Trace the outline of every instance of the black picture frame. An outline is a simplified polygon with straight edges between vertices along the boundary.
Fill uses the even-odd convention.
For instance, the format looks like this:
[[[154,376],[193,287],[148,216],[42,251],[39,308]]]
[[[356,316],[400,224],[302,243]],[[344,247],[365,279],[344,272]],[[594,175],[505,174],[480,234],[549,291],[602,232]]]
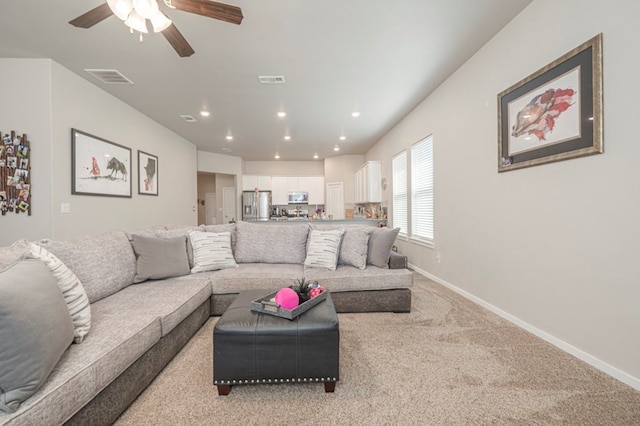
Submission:
[[[580,157],[603,153],[603,88],[602,65],[602,33],[594,37],[531,75],[498,94],[498,172],[502,172]]]
[[[72,194],[78,195],[102,196],[132,198],[132,185],[130,177],[131,163],[131,149],[107,140],[76,129],[71,129],[72,137]]]
[[[138,150],[138,193],[141,195],[146,195],[159,196],[159,165],[157,156]]]

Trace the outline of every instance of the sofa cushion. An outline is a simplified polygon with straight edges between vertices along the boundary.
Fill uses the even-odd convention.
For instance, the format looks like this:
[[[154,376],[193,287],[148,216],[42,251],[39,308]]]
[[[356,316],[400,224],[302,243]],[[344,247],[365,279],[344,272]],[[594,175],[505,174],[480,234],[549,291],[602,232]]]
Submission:
[[[367,263],[382,268],[388,268],[388,263],[390,255],[391,249],[398,235],[400,228],[388,229],[390,228],[375,228],[369,239],[369,243],[367,259]]]
[[[26,256],[41,260],[49,269],[55,279],[62,293],[72,320],[74,329],[74,343],[80,343],[83,341],[84,337],[89,331],[91,324],[91,313],[89,301],[84,287],[75,274],[54,255],[44,248],[34,243],[30,243],[30,251],[26,253]]]
[[[230,268],[234,268],[238,266],[234,258],[231,246],[231,232],[225,232],[216,233],[212,232],[191,231],[189,234],[190,242],[192,246],[194,255],[194,265],[191,270],[192,273],[217,270]]]
[[[332,292],[353,291],[384,290],[403,288],[410,288],[413,283],[413,276],[411,271],[407,269],[393,269],[381,268],[371,265],[363,270],[350,266],[342,265],[338,265],[335,271],[319,268],[305,268],[305,278],[311,281],[318,281],[318,283]]]
[[[77,238],[60,240],[43,240],[37,243],[46,248],[55,255],[68,267],[73,271],[82,283],[86,291],[89,300],[92,304],[132,284],[135,274],[136,262],[135,255],[127,237],[123,231],[111,231]]]
[[[161,336],[166,335],[199,306],[211,297],[211,285],[207,277],[199,277],[199,274],[173,278],[169,278],[157,281],[149,281],[131,286],[113,295],[108,298],[110,304],[124,315],[129,312],[160,319]]]
[[[149,279],[155,280],[185,275],[189,273],[189,264],[187,256],[187,237],[183,236],[172,238],[163,238],[147,237],[139,235],[133,235],[131,243],[137,258],[136,263],[136,272],[133,282],[138,283],[145,281]]]
[[[285,264],[289,263],[302,264],[306,256],[306,244],[308,232],[308,226],[304,224],[275,225],[271,224],[257,224],[245,222],[237,222],[236,227],[237,239],[235,257],[237,263],[254,263]]]
[[[15,412],[22,402],[26,400],[40,388],[73,340],[73,325],[64,299],[55,279],[48,268],[42,261],[35,259],[25,259],[0,272],[0,408],[5,413]]]
[[[345,226],[328,224],[312,224],[309,225],[311,230],[316,229],[322,230],[331,229],[344,229],[344,233],[340,247],[338,260],[338,264],[353,266],[361,269],[365,269],[367,264],[368,246],[369,239],[371,234],[376,228],[371,226],[349,225]]]
[[[110,296],[92,304],[93,327],[81,345],[71,345],[40,390],[24,403],[18,411],[8,417],[7,423],[13,425],[59,425],[64,423],[124,371],[143,354],[159,341],[161,333],[160,321],[157,316],[138,312],[122,306],[119,299],[114,299]],[[0,418],[0,424],[6,418]]]
[[[318,230],[312,229],[309,233],[309,239],[306,258],[304,264],[305,267],[320,268],[326,268],[330,270],[335,270],[337,264],[340,245],[344,233],[344,229],[326,230]]]
[[[202,273],[195,275],[196,278],[201,275],[206,276],[211,280],[212,294],[233,294],[238,293],[243,290],[254,289],[258,288],[273,291],[292,285],[296,279],[302,278],[304,273],[303,266],[298,264],[275,264],[253,263],[241,263],[238,268]]]

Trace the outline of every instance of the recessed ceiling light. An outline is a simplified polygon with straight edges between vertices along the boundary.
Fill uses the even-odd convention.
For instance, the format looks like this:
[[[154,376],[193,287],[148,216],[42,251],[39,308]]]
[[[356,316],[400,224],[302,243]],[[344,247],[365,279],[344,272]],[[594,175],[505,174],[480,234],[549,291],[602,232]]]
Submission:
[[[281,111],[277,113],[278,117],[283,118],[287,115],[287,113],[283,111]]]
[[[280,157],[278,153],[276,153],[274,158],[276,159],[280,159]]]
[[[226,139],[229,141],[233,140],[233,136],[229,135],[228,136],[227,134]]]
[[[334,149],[334,151],[338,151],[341,149],[337,146],[335,146]]]
[[[210,116],[210,112],[205,110],[201,110],[203,111],[200,111],[200,115],[204,117],[208,117]]]
[[[316,159],[320,158],[319,157],[317,153],[315,154],[314,154],[313,158]]]
[[[344,136],[340,136],[339,139],[342,141],[346,140],[346,136],[342,135]]]
[[[357,112],[352,112],[352,117],[356,118],[360,116],[360,112],[355,111]]]
[[[285,140],[290,140],[291,138],[291,136],[287,135],[285,136],[284,137]]]

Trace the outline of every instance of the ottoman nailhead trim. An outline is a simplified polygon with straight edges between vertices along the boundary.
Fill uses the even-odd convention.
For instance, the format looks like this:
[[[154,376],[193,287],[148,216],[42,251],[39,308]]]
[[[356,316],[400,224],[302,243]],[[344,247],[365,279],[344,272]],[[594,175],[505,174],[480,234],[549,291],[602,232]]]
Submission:
[[[219,385],[229,384],[227,385],[235,384],[278,383],[312,382],[338,381],[336,377],[322,377],[318,378],[281,378],[247,379],[217,380],[215,380],[212,382],[216,385],[221,384]]]

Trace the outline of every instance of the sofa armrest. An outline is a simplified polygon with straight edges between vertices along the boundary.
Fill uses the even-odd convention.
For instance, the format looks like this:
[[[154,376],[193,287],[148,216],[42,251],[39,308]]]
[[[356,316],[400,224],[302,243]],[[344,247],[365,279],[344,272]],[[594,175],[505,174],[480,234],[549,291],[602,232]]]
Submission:
[[[393,251],[390,252],[389,264],[389,268],[392,269],[404,269],[408,267],[408,261],[407,257],[403,255]]]

